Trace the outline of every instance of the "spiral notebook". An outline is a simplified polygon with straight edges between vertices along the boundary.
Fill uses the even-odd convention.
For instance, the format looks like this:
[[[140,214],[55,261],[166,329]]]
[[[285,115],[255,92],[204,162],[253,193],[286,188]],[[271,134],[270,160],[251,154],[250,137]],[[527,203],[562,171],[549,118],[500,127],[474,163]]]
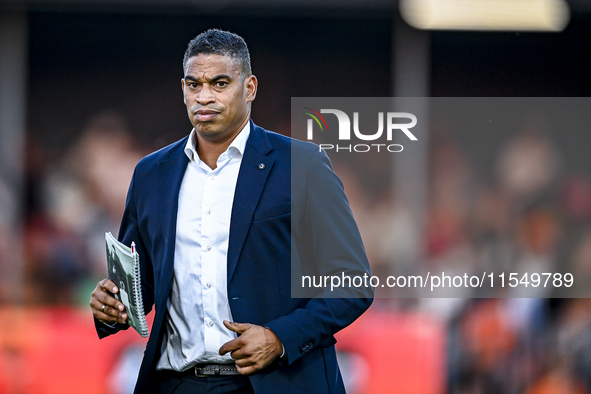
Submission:
[[[128,324],[132,327],[143,337],[148,337],[149,331],[145,315],[141,290],[141,284],[139,256],[132,241],[131,248],[119,242],[110,232],[105,233],[108,271],[108,278],[112,280],[120,290],[114,296],[125,305],[125,310],[128,315]]]

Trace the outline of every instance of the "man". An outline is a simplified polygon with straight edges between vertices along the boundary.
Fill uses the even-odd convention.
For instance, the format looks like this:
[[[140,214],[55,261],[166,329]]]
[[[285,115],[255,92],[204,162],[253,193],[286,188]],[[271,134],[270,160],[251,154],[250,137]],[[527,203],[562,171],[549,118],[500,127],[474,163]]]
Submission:
[[[369,265],[340,181],[333,171],[326,155],[313,144],[296,141],[260,128],[250,120],[251,104],[256,95],[258,81],[251,71],[248,49],[242,38],[231,33],[214,29],[201,34],[191,41],[184,57],[184,77],[181,84],[189,118],[194,128],[189,136],[144,158],[138,163],[131,182],[119,237],[124,244],[136,243],[141,263],[143,301],[147,312],[155,305],[154,323],[141,367],[135,392],[271,393],[344,393],[344,388],[336,360],[333,334],[355,320],[371,303],[372,289],[353,294],[356,298],[291,298],[293,264],[297,272],[369,274]],[[111,295],[119,290],[107,279],[98,283],[90,302],[98,333],[101,338],[127,328],[125,308]]]

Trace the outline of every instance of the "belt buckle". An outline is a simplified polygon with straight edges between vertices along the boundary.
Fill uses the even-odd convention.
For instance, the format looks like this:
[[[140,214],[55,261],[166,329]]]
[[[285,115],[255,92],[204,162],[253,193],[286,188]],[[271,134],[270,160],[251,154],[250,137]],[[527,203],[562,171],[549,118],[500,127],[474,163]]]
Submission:
[[[204,367],[195,367],[195,376],[198,377],[204,377],[214,375],[219,375],[220,373],[220,367],[221,366],[213,364],[215,365],[208,365]],[[197,372],[199,371],[200,373]]]

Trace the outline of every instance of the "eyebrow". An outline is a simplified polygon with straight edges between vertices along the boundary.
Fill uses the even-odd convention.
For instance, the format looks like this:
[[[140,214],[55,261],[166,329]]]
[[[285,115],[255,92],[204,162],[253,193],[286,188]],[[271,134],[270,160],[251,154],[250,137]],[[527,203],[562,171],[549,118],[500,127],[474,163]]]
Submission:
[[[223,79],[227,79],[231,81],[232,79],[233,78],[228,75],[224,74],[219,74],[221,75],[217,75],[210,79],[209,82],[216,82]],[[196,82],[198,82],[200,81],[196,78],[190,75],[185,75],[184,79]]]

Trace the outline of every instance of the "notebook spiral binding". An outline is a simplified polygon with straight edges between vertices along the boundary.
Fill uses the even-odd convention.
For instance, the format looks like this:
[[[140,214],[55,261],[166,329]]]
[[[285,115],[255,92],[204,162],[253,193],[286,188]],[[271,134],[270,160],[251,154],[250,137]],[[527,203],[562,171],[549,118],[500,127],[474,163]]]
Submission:
[[[139,325],[140,323],[139,332],[142,337],[147,337],[149,333],[147,322],[145,318],[145,313],[143,302],[141,287],[140,274],[139,254],[137,253],[135,244],[136,243],[132,242],[131,249],[132,249],[132,253],[133,269],[134,273],[133,277],[134,295],[134,304],[136,307],[140,316],[144,318],[140,318]]]

